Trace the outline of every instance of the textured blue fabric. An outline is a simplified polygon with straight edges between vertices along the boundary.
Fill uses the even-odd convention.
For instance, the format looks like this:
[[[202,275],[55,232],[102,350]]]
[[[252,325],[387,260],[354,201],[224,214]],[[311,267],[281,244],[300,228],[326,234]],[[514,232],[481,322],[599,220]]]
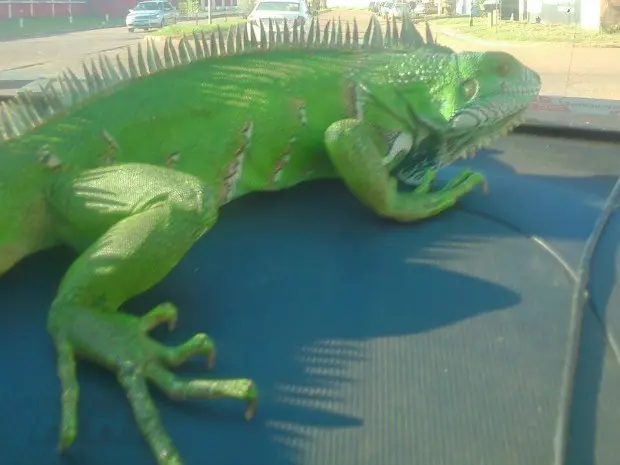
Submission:
[[[562,368],[565,358],[572,279],[560,261],[527,235],[538,235],[574,269],[599,210],[596,199],[552,187],[540,180],[488,174],[493,195],[472,194],[456,210],[418,225],[397,225],[374,217],[337,182],[317,182],[284,192],[252,196],[225,207],[219,222],[159,286],[130,304],[130,311],[142,312],[166,299],[181,309],[176,331],[155,330],[154,336],[171,345],[197,332],[209,332],[219,347],[215,370],[206,373],[201,362],[189,363],[185,373],[198,376],[255,378],[262,398],[256,418],[247,424],[242,418],[243,406],[232,402],[170,402],[153,388],[166,427],[189,465],[464,465],[483,464],[526,465],[551,463]],[[77,441],[63,458],[55,452],[60,401],[54,353],[44,325],[46,312],[60,278],[74,255],[61,249],[30,258],[0,280],[2,323],[0,327],[0,437],[3,465],[150,465],[154,462],[135,425],[123,394],[110,373],[81,361],[80,425]],[[620,420],[620,405],[613,401],[620,385],[618,365],[602,345],[600,326],[588,311],[584,331],[584,356],[588,363],[577,384],[575,438],[570,448],[576,464],[610,465],[620,455],[615,433]],[[594,261],[592,293],[597,308],[620,329],[620,299],[617,286],[619,221],[614,217]]]

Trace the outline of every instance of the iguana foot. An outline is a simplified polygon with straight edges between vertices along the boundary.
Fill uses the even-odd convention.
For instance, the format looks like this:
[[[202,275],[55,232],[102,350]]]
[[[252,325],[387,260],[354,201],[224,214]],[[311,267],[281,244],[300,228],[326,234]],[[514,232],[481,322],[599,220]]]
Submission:
[[[354,119],[346,119],[335,122],[325,132],[325,144],[330,158],[349,190],[363,203],[379,215],[402,222],[411,222],[423,220],[439,214],[455,205],[457,201],[481,184],[486,190],[486,180],[482,174],[468,170],[464,170],[442,188],[436,191],[431,190],[438,171],[432,169],[426,169],[418,186],[412,192],[401,192],[398,188],[398,182],[390,173],[384,162],[389,148],[386,140],[375,127],[370,124]]]
[[[149,337],[147,332],[162,323],[167,323],[171,330],[177,319],[177,309],[171,303],[163,303],[140,318],[120,312],[103,312],[79,308],[53,307],[49,315],[48,326],[58,353],[58,372],[61,383],[62,418],[61,422],[59,448],[63,450],[71,445],[77,434],[77,406],[79,389],[76,376],[76,357],[81,356],[97,362],[113,371],[125,391],[140,429],[160,465],[182,465],[181,458],[163,427],[157,410],[148,391],[147,381],[151,381],[174,400],[229,398],[237,399],[247,402],[246,419],[250,419],[254,414],[257,404],[257,392],[253,382],[247,379],[212,380],[202,379],[182,380],[168,369],[180,365],[191,357],[198,355],[206,357],[208,366],[213,366],[215,350],[213,342],[206,334],[197,334],[184,343],[174,347],[167,347]]]

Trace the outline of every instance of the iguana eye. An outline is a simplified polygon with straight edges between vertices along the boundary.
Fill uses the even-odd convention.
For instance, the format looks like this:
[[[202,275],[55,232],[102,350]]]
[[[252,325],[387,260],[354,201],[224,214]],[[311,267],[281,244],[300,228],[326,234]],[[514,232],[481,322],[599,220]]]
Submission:
[[[462,89],[464,97],[468,100],[470,100],[475,97],[478,92],[478,90],[479,86],[477,81],[473,79],[472,79],[465,81],[462,85]]]
[[[503,77],[508,75],[511,69],[511,65],[510,64],[506,62],[503,62],[498,65],[498,74]]]

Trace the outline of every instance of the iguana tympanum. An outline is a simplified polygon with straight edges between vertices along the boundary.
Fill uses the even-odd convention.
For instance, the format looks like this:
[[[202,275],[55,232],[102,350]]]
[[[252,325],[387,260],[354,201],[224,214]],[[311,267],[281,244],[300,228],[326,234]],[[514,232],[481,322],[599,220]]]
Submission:
[[[124,302],[158,284],[217,220],[219,207],[250,192],[279,190],[318,178],[340,178],[356,198],[376,214],[402,223],[423,220],[450,208],[463,196],[485,182],[483,175],[466,169],[437,191],[432,186],[437,170],[512,128],[540,90],[540,76],[505,52],[456,53],[433,42],[427,24],[426,43],[409,18],[388,25],[385,34],[374,16],[360,41],[357,26],[334,22],[287,26],[261,25],[258,40],[253,27],[231,28],[226,39],[221,32],[181,39],[175,48],[169,38],[161,54],[152,41],[128,54],[128,66],[100,57],[97,66],[84,66],[84,80],[68,70],[59,77],[59,90],[45,89],[46,110],[36,109],[27,95],[2,108],[0,158],[0,276],[29,254],[63,244],[74,247],[80,254],[65,274],[49,312],[48,328],[57,352],[61,393],[60,449],[64,450],[76,439],[78,392],[76,357],[86,357],[112,370],[125,390],[138,425],[160,465],[178,465],[183,462],[163,426],[146,386],[152,382],[173,399],[204,398],[233,398],[248,402],[247,417],[253,414],[258,394],[251,379],[180,379],[169,370],[192,356],[203,355],[212,366],[215,350],[211,338],[199,333],[178,347],[167,347],[149,338],[148,331],[162,322],[174,326],[178,311],[172,303],[163,303],[140,318],[121,311]]]

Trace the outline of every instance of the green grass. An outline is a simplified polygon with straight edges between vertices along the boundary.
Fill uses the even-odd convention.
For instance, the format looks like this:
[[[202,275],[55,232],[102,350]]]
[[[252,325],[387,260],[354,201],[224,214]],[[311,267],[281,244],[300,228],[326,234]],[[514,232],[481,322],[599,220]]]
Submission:
[[[209,33],[217,31],[218,25],[222,32],[226,31],[234,26],[243,25],[247,23],[247,20],[243,19],[230,19],[227,21],[220,20],[211,24],[193,24],[175,25],[167,26],[161,29],[155,30],[151,35],[155,36],[174,37],[181,37],[183,34],[190,35],[194,32],[201,32]]]
[[[574,25],[558,24],[541,24],[512,21],[501,21],[490,29],[486,18],[474,18],[474,25],[469,27],[470,17],[460,17],[458,18],[433,18],[431,24],[436,28],[450,30],[486,40],[505,41],[552,42],[569,42],[585,46],[600,47],[620,47],[620,33],[611,34],[586,30]]]
[[[68,17],[60,18],[24,18],[23,28],[19,28],[19,21],[17,18],[11,19],[0,19],[0,40],[16,39],[41,36],[84,30],[95,29],[103,27],[114,27],[124,25],[124,18],[110,18],[109,23],[104,24],[105,19],[96,17],[74,17],[72,23],[69,23]]]

